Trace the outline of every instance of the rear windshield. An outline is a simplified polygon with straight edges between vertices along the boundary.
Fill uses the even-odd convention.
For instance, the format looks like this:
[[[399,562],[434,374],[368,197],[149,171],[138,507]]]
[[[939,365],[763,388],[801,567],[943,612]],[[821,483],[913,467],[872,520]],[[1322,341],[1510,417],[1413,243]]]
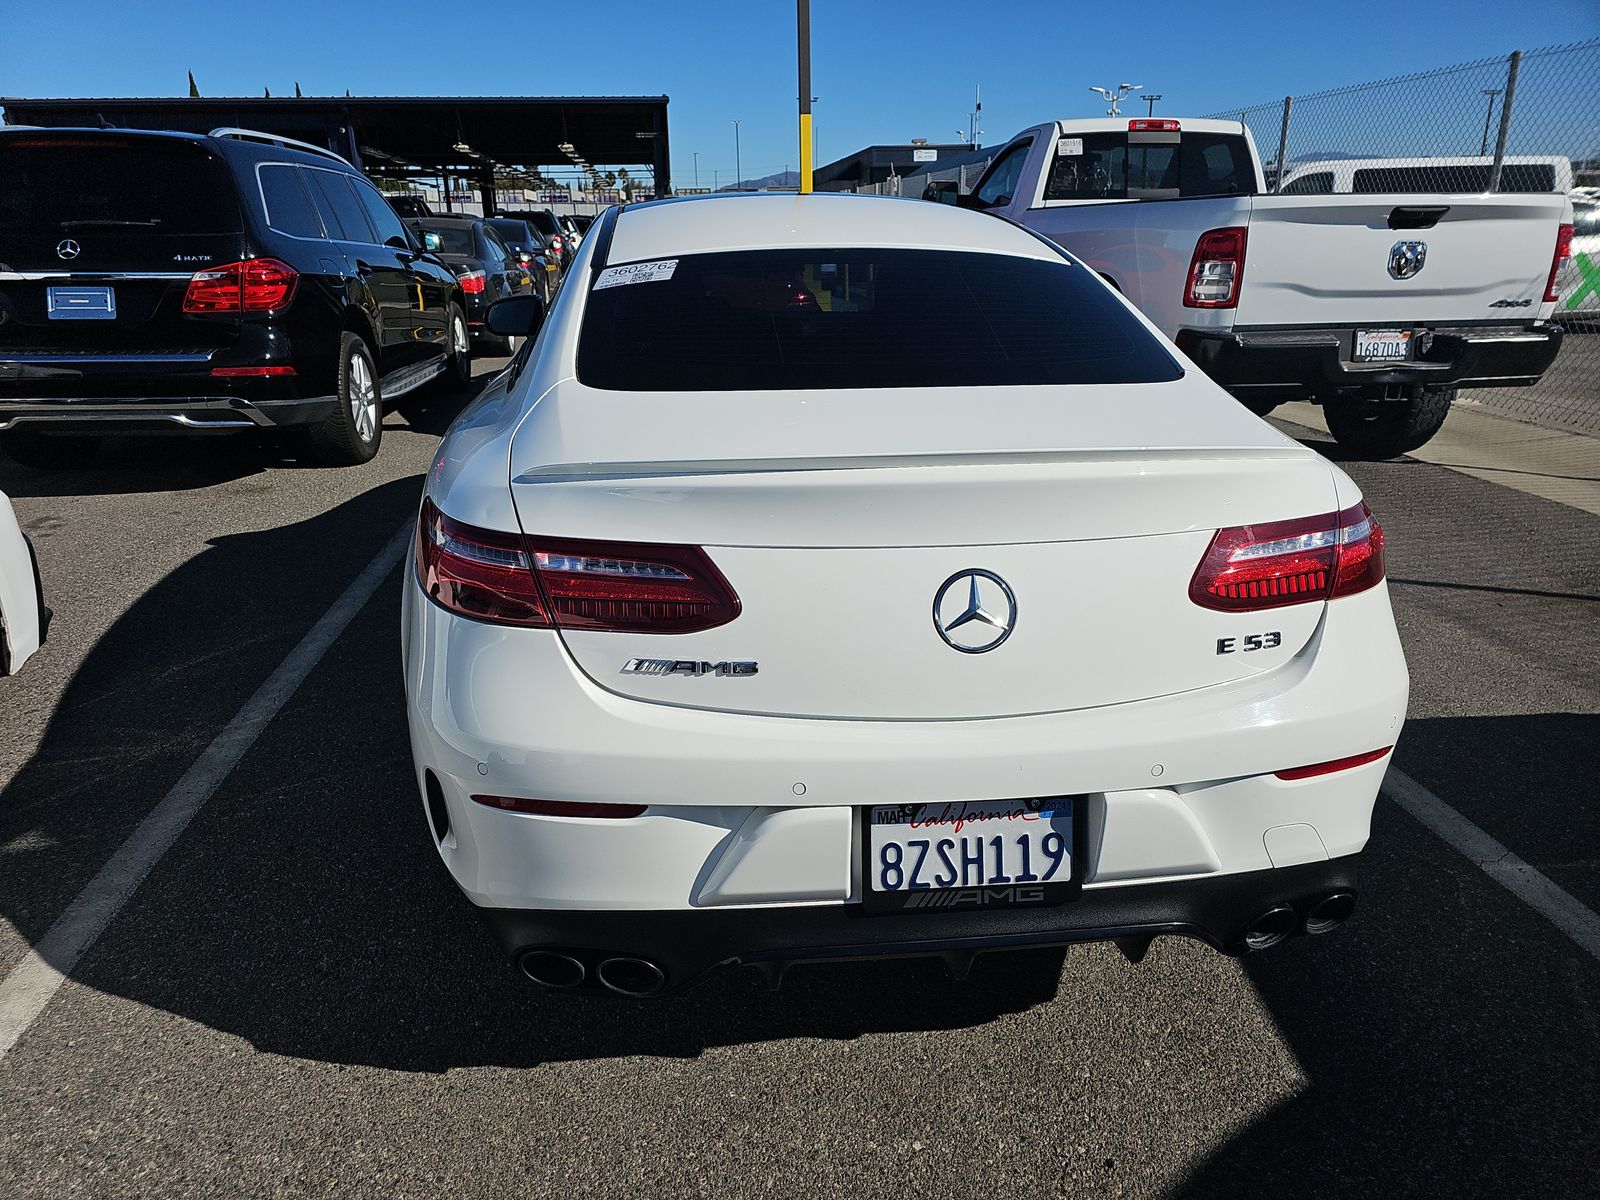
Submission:
[[[15,136],[0,139],[0,233],[64,235],[76,230],[117,229],[166,234],[236,234],[243,228],[231,174],[225,164],[197,144],[158,138]]]
[[[554,216],[547,212],[539,212],[531,215],[528,219],[533,226],[547,235],[558,235],[561,231],[559,225]]]
[[[530,242],[530,231],[523,222],[499,219],[485,223],[496,232],[502,240],[511,243],[526,245]]]
[[[433,226],[422,226],[426,232],[436,235],[439,240],[438,253],[451,255],[471,257],[476,255],[470,228],[456,226],[437,227]]]
[[[1254,167],[1245,138],[1238,135],[1192,132],[1177,135],[1110,132],[1062,137],[1057,142],[1055,156],[1049,166],[1043,198],[1049,200],[1212,197],[1253,193],[1255,182]]]
[[[681,257],[638,268],[605,268],[588,296],[578,349],[578,377],[593,388],[630,391],[759,390],[1157,382],[1178,379],[1183,370],[1117,297],[1077,263],[962,252],[915,250],[770,250]]]

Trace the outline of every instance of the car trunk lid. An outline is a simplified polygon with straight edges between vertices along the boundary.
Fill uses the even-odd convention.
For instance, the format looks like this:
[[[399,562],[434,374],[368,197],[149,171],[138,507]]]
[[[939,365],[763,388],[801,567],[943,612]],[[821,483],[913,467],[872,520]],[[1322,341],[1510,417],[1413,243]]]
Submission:
[[[1168,384],[1016,389],[887,389],[876,391],[625,395],[562,383],[535,407],[512,444],[512,488],[520,521],[535,550],[541,536],[701,545],[741,599],[740,615],[730,623],[692,634],[561,631],[576,664],[606,690],[652,702],[744,713],[858,719],[984,718],[1114,704],[1220,684],[1279,665],[1307,643],[1321,615],[1320,602],[1241,616],[1202,609],[1188,599],[1188,584],[1217,527],[1329,512],[1336,506],[1328,466],[1224,398],[1202,379]],[[976,571],[979,600],[1011,632],[990,650],[969,652],[997,631],[982,619],[951,629],[970,599]],[[1258,653],[1218,653],[1218,639],[1260,632],[1278,635]],[[640,668],[636,662],[688,664],[692,669]],[[718,664],[752,662],[756,672],[717,669]]]

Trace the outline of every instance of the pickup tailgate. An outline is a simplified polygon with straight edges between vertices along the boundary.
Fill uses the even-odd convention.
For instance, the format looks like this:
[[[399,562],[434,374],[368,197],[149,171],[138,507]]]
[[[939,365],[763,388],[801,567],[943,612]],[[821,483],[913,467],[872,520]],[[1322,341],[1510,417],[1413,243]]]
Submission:
[[[1428,324],[1497,320],[1529,320],[1544,315],[1541,305],[1567,197],[1557,194],[1458,195],[1390,194],[1383,195],[1257,196],[1252,201],[1244,275],[1235,323],[1239,326]],[[1426,248],[1421,270],[1399,279],[1390,269],[1391,254],[1401,242],[1421,242]],[[1415,223],[1422,212],[1441,213],[1429,228],[1391,228]]]

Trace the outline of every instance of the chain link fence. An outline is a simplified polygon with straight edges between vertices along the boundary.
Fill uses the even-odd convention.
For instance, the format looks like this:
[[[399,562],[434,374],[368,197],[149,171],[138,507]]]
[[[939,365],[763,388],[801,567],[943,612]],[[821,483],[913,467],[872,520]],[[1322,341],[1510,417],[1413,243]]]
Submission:
[[[1241,120],[1251,131],[1266,168],[1269,190],[1292,194],[1351,192],[1570,192],[1576,225],[1572,256],[1560,277],[1557,318],[1567,329],[1566,345],[1544,380],[1530,389],[1485,389],[1463,395],[1463,401],[1514,418],[1600,436],[1600,38],[1208,114],[1216,118]]]

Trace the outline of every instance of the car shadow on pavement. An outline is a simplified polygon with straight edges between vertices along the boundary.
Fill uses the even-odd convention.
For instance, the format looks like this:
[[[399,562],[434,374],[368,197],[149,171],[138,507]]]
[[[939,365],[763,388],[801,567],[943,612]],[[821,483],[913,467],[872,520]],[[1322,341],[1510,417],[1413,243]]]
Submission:
[[[1593,1195],[1600,1161],[1600,965],[1540,916],[1387,800],[1380,800],[1362,878],[1361,906],[1347,929],[1321,938],[1300,938],[1243,964],[1307,1079],[1300,1094],[1233,1138],[1201,1165],[1177,1194],[1185,1197],[1298,1196],[1512,1197]],[[1587,906],[1600,903],[1600,809],[1577,801],[1574,785],[1588,762],[1591,800],[1600,717],[1589,713],[1419,719],[1405,728],[1398,766],[1506,840]]]

